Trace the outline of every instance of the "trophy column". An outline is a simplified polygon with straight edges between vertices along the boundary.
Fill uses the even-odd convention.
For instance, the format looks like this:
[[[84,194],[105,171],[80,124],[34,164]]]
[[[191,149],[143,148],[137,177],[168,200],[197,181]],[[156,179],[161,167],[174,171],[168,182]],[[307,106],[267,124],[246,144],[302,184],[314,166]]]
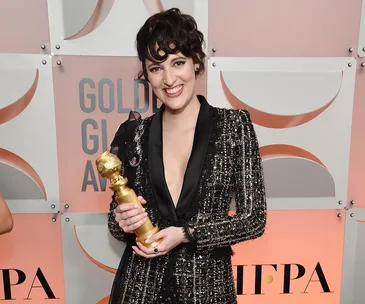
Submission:
[[[120,174],[122,163],[118,157],[106,150],[96,161],[97,169],[100,175],[104,178],[110,179],[110,184],[109,188],[115,191],[118,204],[129,203],[138,204],[142,209],[143,207],[133,189],[127,187],[128,178],[120,176]],[[147,218],[146,222],[139,227],[134,231],[137,241],[141,243],[147,247],[154,247],[160,242],[158,241],[154,242],[150,244],[145,243],[146,238],[147,239],[159,231],[158,227],[153,226],[149,218]]]

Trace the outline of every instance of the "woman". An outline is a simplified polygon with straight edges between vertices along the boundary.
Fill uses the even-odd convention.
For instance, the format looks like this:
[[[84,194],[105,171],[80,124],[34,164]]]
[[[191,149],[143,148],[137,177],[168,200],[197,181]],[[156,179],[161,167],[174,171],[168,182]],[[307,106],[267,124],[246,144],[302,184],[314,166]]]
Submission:
[[[128,176],[129,184],[139,196],[144,208],[126,204],[118,206],[114,198],[111,203],[109,217],[109,229],[112,235],[127,244],[114,281],[110,303],[213,303],[217,304],[236,303],[236,298],[231,265],[232,245],[243,241],[260,237],[264,231],[266,223],[266,203],[259,147],[249,114],[246,110],[221,109],[210,106],[204,97],[195,95],[196,77],[204,71],[203,35],[197,28],[195,20],[190,16],[182,14],[176,8],[151,16],[137,34],[137,51],[142,64],[142,74],[149,82],[155,94],[162,103],[160,111],[144,120],[136,112],[130,113],[130,119],[120,125],[110,148],[123,162],[123,176]],[[153,249],[135,242],[134,230],[145,221],[147,216],[160,228],[160,232],[150,238],[150,242],[160,239],[160,243]],[[228,216],[230,201],[235,193],[236,215]]]
[[[0,235],[7,233],[11,231],[13,227],[13,221],[12,216],[6,203],[1,194],[0,195]]]

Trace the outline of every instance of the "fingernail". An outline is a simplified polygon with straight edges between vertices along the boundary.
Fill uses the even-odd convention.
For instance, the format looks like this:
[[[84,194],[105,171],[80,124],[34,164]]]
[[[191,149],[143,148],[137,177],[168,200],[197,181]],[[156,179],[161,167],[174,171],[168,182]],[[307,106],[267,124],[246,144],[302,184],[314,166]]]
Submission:
[[[146,239],[145,241],[146,243],[150,243],[151,242],[150,239]]]

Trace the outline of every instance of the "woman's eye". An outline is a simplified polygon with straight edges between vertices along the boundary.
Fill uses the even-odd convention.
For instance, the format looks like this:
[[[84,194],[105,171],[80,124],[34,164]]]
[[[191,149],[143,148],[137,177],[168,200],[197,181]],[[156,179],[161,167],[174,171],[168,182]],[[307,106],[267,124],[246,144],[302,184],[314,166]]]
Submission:
[[[181,66],[185,64],[185,61],[178,61],[175,63],[177,66]]]
[[[159,70],[161,68],[157,67],[154,67],[150,69],[150,72],[155,72]]]

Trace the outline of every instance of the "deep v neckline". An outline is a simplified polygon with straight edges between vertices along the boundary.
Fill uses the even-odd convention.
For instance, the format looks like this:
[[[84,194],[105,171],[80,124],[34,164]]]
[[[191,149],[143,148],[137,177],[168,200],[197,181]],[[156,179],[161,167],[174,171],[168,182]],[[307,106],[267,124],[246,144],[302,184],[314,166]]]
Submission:
[[[157,204],[162,216],[171,220],[177,221],[178,217],[186,212],[189,208],[192,202],[201,174],[209,141],[213,119],[213,108],[207,102],[203,96],[197,95],[198,99],[201,104],[194,133],[193,145],[185,171],[182,185],[176,206],[173,201],[165,179],[165,173],[163,160],[162,131],[162,113],[165,109],[163,104],[160,109],[155,115],[152,120],[149,132],[148,157],[149,175],[153,191]]]
[[[164,145],[163,134],[163,124],[164,126],[163,119],[163,115],[161,115],[161,150],[161,154],[163,170],[163,177],[164,183],[166,186],[169,197],[170,200],[175,208],[175,210],[178,206],[180,201],[181,201],[181,197],[184,189],[184,186],[189,165],[191,162],[195,141],[198,122],[201,107],[200,105],[198,116],[197,114],[196,125],[193,134],[193,142],[192,146],[184,172],[183,177],[182,185],[178,196],[177,199],[176,206],[175,204],[171,194],[171,192],[167,182],[166,177],[165,166],[163,149]]]

